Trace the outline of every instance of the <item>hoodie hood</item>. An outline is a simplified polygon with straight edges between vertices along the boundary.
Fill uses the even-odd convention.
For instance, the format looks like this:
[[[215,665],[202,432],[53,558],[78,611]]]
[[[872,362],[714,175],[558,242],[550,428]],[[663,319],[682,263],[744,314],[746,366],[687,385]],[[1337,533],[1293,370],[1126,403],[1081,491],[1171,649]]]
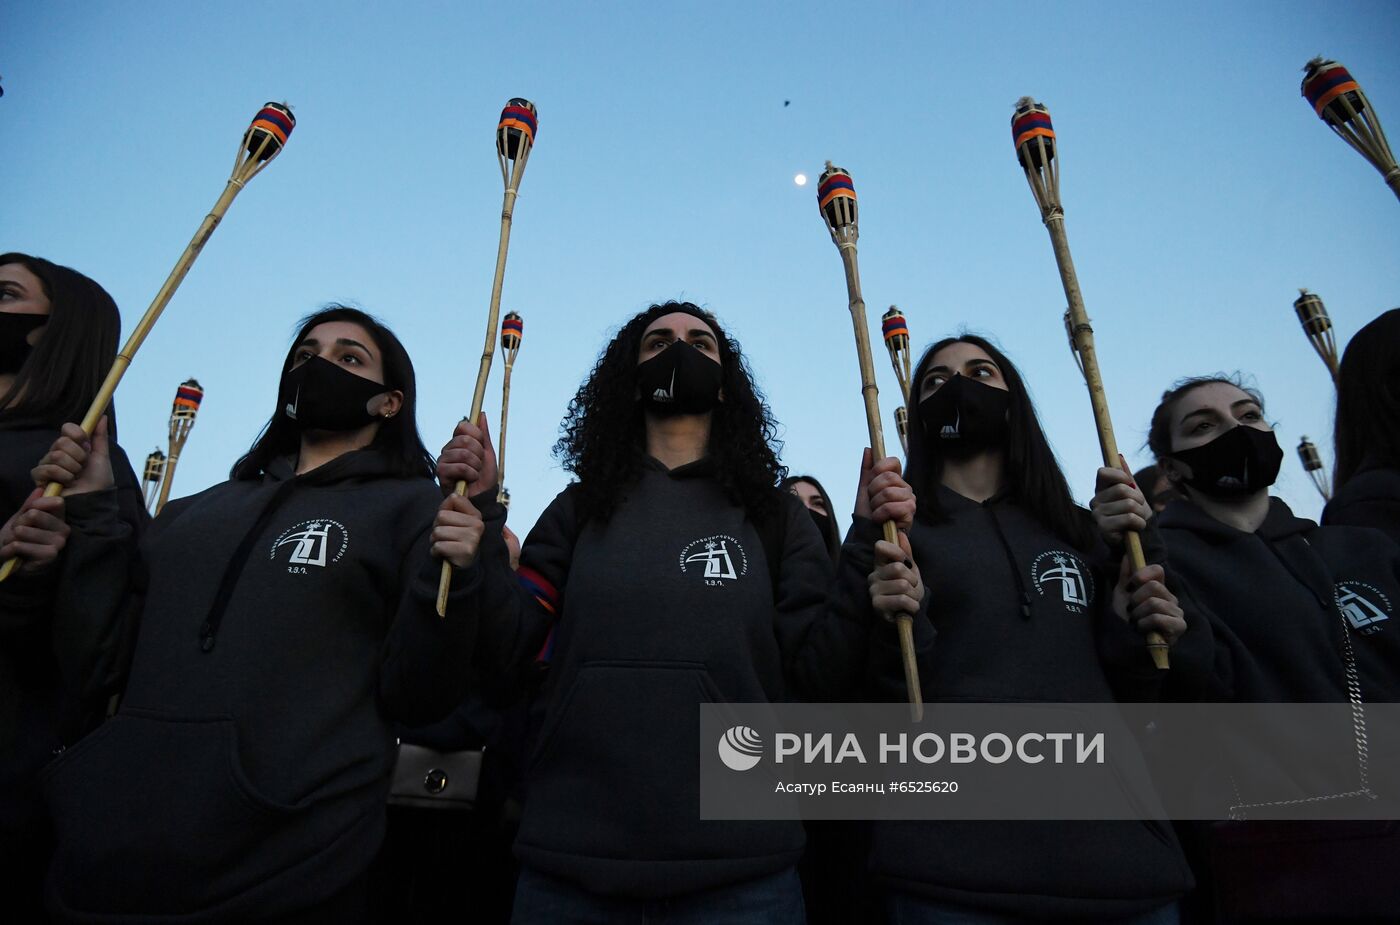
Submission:
[[[1171,529],[1188,531],[1213,544],[1227,543],[1250,534],[1218,520],[1189,500],[1178,499],[1172,501],[1157,517],[1157,526],[1161,529]],[[1297,517],[1281,499],[1271,496],[1268,514],[1256,533],[1259,537],[1270,542],[1277,542],[1316,528],[1314,521]]]

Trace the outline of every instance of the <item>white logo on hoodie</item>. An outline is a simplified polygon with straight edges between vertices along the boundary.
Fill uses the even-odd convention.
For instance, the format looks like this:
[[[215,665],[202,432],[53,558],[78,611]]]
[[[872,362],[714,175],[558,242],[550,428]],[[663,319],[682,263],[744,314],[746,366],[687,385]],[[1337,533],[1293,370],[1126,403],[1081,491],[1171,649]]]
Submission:
[[[1378,624],[1388,620],[1393,610],[1390,600],[1383,592],[1368,583],[1353,581],[1341,581],[1334,586],[1334,597],[1338,608],[1353,628],[1365,635],[1373,634],[1383,629]]]
[[[724,581],[736,579],[747,574],[747,555],[738,540],[729,535],[715,535],[693,541],[680,552],[679,561],[681,572],[686,575],[689,571],[688,566],[703,563],[702,576],[708,586],[723,586]],[[691,553],[699,546],[699,551]]]
[[[316,519],[302,522],[286,530],[275,540],[270,552],[270,559],[276,560],[281,550],[288,550],[288,572],[294,574],[309,574],[307,566],[325,568],[328,564],[340,561],[348,546],[348,530],[340,522],[328,519]]]
[[[1094,591],[1092,575],[1086,565],[1074,554],[1061,550],[1053,550],[1038,555],[1031,565],[1031,578],[1040,595],[1046,595],[1048,586],[1058,593],[1067,610],[1079,613],[1092,602]]]

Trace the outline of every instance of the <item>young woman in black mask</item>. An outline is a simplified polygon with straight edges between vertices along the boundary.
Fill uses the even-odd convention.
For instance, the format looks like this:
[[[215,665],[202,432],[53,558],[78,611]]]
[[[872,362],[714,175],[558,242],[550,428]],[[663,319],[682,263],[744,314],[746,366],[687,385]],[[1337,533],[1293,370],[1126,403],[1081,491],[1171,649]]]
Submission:
[[[1347,345],[1340,366],[1335,427],[1335,464],[1334,493],[1323,514],[1322,524],[1374,527],[1400,544],[1400,308],[1387,311],[1359,330]]]
[[[1039,423],[1022,377],[1010,360],[985,337],[964,335],[937,341],[923,355],[912,378],[908,479],[918,497],[918,512],[909,535],[915,559],[930,590],[927,623],[916,617],[916,637],[922,640],[921,684],[927,701],[1107,702],[1119,691],[1136,698],[1155,676],[1142,634],[1153,628],[1173,643],[1185,630],[1183,615],[1157,564],[1130,576],[1103,540],[1119,542],[1123,529],[1142,529],[1148,513],[1145,501],[1123,473],[1103,469],[1091,514],[1076,506]],[[1190,873],[1170,830],[1154,822],[1000,822],[912,821],[874,823],[871,872],[888,887],[893,923],[1006,923],[1054,918],[1082,922],[1175,923],[1177,898],[1191,887]],[[890,645],[879,670],[886,682],[901,678],[897,652]]]
[[[89,614],[123,609],[140,622],[135,655],[120,712],[44,771],[59,846],[49,877],[50,907],[65,920],[362,921],[367,913],[364,876],[383,836],[387,782],[395,752],[391,721],[434,721],[461,700],[471,640],[460,601],[468,589],[454,585],[454,609],[439,620],[434,607],[442,541],[473,545],[480,532],[445,524],[446,512],[468,509],[465,498],[442,499],[414,421],[416,394],[412,363],[393,332],[361,311],[334,305],[305,319],[287,355],[272,419],[226,482],[167,505],[138,546],[118,518],[105,442],[55,448],[44,464],[66,483],[69,536],[62,579]]]
[[[488,505],[482,553],[469,572],[484,576],[476,604],[480,671],[509,685],[541,658],[549,660],[544,727],[527,774],[525,807],[515,851],[523,863],[513,914],[517,923],[631,921],[661,912],[674,921],[798,923],[804,919],[795,866],[804,840],[798,822],[699,820],[698,704],[711,701],[768,702],[826,694],[832,653],[860,644],[877,622],[865,576],[855,594],[827,600],[832,565],[817,530],[797,498],[777,487],[784,473],[773,450],[775,423],[754,387],[738,346],[710,314],[689,302],[652,305],[622,326],[573,400],[557,450],[578,480],[555,499],[525,539],[517,584],[499,541],[500,506]],[[440,458],[440,479],[467,479],[478,492],[495,485],[494,461],[483,429],[464,422]],[[900,548],[884,545],[874,595],[886,612],[917,611],[923,591]],[[858,498],[875,498],[873,520],[907,520],[914,508],[910,492],[893,484],[896,460],[867,467]]]
[[[833,505],[827,491],[815,477],[808,475],[791,475],[781,481],[780,487],[788,491],[798,498],[807,510],[823,539],[834,564],[839,559],[842,533],[836,523]]]
[[[1295,516],[1283,501],[1268,495],[1284,455],[1264,415],[1263,396],[1231,377],[1207,376],[1180,381],[1165,393],[1152,418],[1148,444],[1183,499],[1170,503],[1156,519],[1173,571],[1196,622],[1169,675],[1168,690],[1175,698],[1262,703],[1394,702],[1400,692],[1400,639],[1394,607],[1400,603],[1400,553],[1376,531],[1362,528],[1323,526]],[[1349,916],[1390,916],[1400,901],[1394,878],[1356,877],[1340,890],[1329,870],[1392,869],[1400,862],[1400,835],[1393,823],[1348,823],[1346,832],[1335,827],[1230,823],[1200,834],[1209,841],[1218,906],[1257,916],[1309,917],[1308,921],[1344,921]],[[1350,722],[1343,720],[1333,741],[1315,743],[1317,748],[1362,752]],[[1244,805],[1266,801],[1268,795],[1236,780],[1230,797]],[[1288,796],[1332,800],[1356,786],[1348,777],[1329,790]],[[1381,777],[1386,763],[1372,745],[1371,763]]]
[[[56,572],[54,565],[67,534],[62,497],[38,498],[32,470],[58,437],[63,423],[82,418],[115,357],[120,324],[118,308],[102,286],[77,271],[23,253],[0,254],[0,523],[0,560],[19,556],[19,570],[0,587],[0,868],[19,889],[7,895],[9,912],[18,921],[42,919],[42,879],[52,844],[39,793],[38,771],[60,747],[73,742],[100,718],[112,681],[87,669],[91,661],[122,639],[114,628],[85,620],[69,625],[55,625],[50,603]],[[115,419],[110,413],[100,427],[109,440],[122,520],[135,532],[147,519],[136,477],[115,440]]]

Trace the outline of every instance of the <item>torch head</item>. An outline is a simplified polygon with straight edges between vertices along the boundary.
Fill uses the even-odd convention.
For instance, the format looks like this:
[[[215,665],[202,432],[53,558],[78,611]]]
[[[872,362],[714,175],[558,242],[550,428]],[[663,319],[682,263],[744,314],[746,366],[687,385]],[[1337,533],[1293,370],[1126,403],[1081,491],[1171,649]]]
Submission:
[[[825,169],[819,179],[817,193],[820,209],[829,227],[833,232],[841,228],[858,224],[858,214],[857,199],[851,176],[847,171],[827,161]]]
[[[1300,290],[1300,297],[1294,301],[1294,308],[1300,323],[1306,333],[1310,336],[1322,335],[1332,327],[1329,316],[1321,299],[1316,295],[1305,290]]]
[[[158,448],[147,456],[143,476],[145,481],[158,481],[162,476],[166,458],[165,454]]]
[[[1022,97],[1017,103],[1011,121],[1013,140],[1019,161],[1026,170],[1039,169],[1046,166],[1056,155],[1055,134],[1047,108],[1030,97]],[[1045,139],[1043,145],[1035,140],[1039,138]]]
[[[882,328],[884,340],[889,351],[893,354],[899,351],[908,349],[909,343],[909,332],[906,319],[897,307],[892,305],[882,317]]]
[[[1309,440],[1307,436],[1303,436],[1297,448],[1299,457],[1305,470],[1311,473],[1322,470],[1323,466],[1317,447]]]
[[[172,418],[186,418],[193,419],[197,413],[205,392],[195,378],[184,381],[178,388],[172,409]]]
[[[1329,124],[1341,125],[1349,122],[1366,108],[1364,96],[1359,85],[1352,77],[1344,66],[1333,60],[1317,57],[1308,62],[1304,69],[1305,73],[1301,87],[1301,92],[1321,119]]]
[[[249,154],[255,156],[260,161],[267,161],[276,155],[287,141],[294,128],[296,120],[288,105],[268,101],[256,116],[245,134],[244,147]]]
[[[518,158],[526,145],[533,147],[537,128],[537,109],[533,103],[523,98],[512,98],[503,109],[496,135],[498,153],[502,156],[511,159]]]
[[[508,312],[502,321],[501,338],[502,346],[507,350],[518,350],[523,338],[523,317],[515,312]]]

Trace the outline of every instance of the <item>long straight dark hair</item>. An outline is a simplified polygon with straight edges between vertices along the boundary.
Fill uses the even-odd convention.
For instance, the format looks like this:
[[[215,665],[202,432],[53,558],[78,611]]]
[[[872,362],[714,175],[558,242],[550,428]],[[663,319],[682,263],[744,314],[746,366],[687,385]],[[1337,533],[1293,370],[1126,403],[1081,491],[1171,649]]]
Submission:
[[[1400,307],[1385,312],[1358,331],[1347,345],[1340,366],[1334,436],[1335,448],[1335,491],[1339,491],[1357,472],[1365,461],[1390,468],[1400,467],[1400,349]]]
[[[303,318],[289,348],[282,367],[283,374],[291,368],[298,345],[320,324],[339,321],[351,322],[364,328],[381,352],[386,390],[399,390],[404,395],[400,411],[391,418],[381,421],[370,447],[382,453],[391,462],[391,472],[400,477],[434,477],[435,460],[423,444],[416,425],[416,380],[411,360],[399,339],[381,321],[358,309],[338,304],[332,304]],[[230,476],[235,479],[255,479],[261,477],[269,463],[277,457],[295,455],[300,449],[300,433],[295,423],[284,415],[279,404],[250,450],[234,464]]]
[[[56,427],[64,423],[81,421],[115,360],[121,323],[118,309],[112,297],[95,281],[73,269],[37,257],[13,252],[0,255],[0,265],[21,264],[39,279],[52,309],[40,338],[21,367],[10,389],[0,399],[0,429],[46,426]],[[108,408],[108,438],[116,440],[115,408]]]
[[[981,349],[996,363],[1008,388],[1009,404],[1004,476],[1011,495],[1049,530],[1083,552],[1099,542],[1088,513],[1074,503],[1062,471],[1039,422],[1021,374],[1008,357],[988,339],[971,333],[942,339],[928,348],[920,359],[910,383],[911,395],[908,411],[909,446],[906,478],[918,496],[918,515],[933,523],[944,523],[950,519],[936,496],[945,462],[937,440],[928,439],[916,399],[922,382],[937,352],[954,343],[968,343]]]

